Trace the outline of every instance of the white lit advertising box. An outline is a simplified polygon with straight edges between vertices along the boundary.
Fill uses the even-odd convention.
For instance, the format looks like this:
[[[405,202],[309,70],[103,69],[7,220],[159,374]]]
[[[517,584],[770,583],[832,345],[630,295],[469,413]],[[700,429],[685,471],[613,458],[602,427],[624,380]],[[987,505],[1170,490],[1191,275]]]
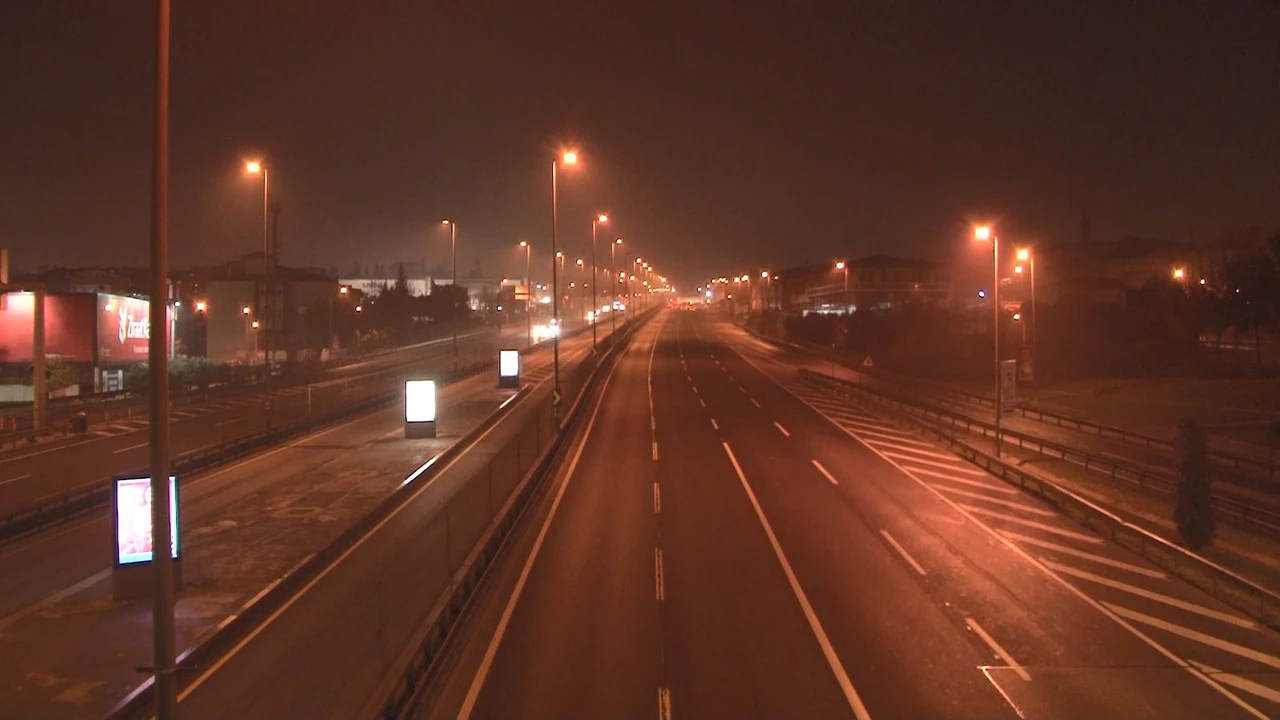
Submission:
[[[114,480],[113,494],[115,553],[115,565],[120,566],[148,563],[153,559],[152,536],[152,502],[151,481],[149,477],[119,477]],[[169,480],[169,511],[171,538],[171,558],[179,559],[179,538],[180,534],[179,517],[178,486],[176,476],[170,475]]]
[[[501,349],[499,353],[499,388],[518,388],[520,384],[521,358],[519,351],[515,349]]]
[[[405,438],[436,438],[436,384],[434,380],[407,380],[405,384]]]

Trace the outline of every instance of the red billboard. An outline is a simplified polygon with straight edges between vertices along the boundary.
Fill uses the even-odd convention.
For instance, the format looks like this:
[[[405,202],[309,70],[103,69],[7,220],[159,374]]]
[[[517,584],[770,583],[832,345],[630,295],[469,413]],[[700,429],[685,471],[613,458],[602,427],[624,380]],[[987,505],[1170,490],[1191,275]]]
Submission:
[[[97,325],[98,363],[147,361],[148,349],[150,333],[149,300],[103,293],[99,293],[97,303]]]
[[[95,304],[94,294],[67,294],[63,295],[46,295],[44,305],[46,358],[72,362],[94,362],[93,336]],[[33,343],[35,295],[28,292],[11,292],[0,296],[0,363],[31,363],[33,359]]]

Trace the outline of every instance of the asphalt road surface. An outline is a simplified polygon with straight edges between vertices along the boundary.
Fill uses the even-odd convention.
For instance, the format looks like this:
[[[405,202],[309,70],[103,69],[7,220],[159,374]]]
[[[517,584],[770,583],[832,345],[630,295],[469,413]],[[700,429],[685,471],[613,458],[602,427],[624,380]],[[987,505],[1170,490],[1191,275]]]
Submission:
[[[146,416],[92,427],[91,432],[0,452],[0,518],[7,512],[22,510],[44,499],[147,466],[149,454],[149,424]],[[390,388],[412,373],[448,373],[452,368],[451,337],[399,352],[394,352],[333,371],[333,379],[307,385],[281,388],[273,391],[270,420],[275,428],[307,417],[308,409],[317,414],[377,391]],[[173,455],[210,447],[266,429],[268,421],[262,393],[252,393],[174,409],[171,416],[171,449]],[[488,331],[459,338],[460,365],[495,358],[498,345],[523,346],[523,327],[508,326],[499,332]]]
[[[653,323],[619,363],[579,445],[496,567],[426,717],[991,717],[1259,718],[1280,715],[1280,642],[1276,635],[916,435],[808,389],[795,379],[800,358],[755,341],[733,327],[696,313],[670,312]]]

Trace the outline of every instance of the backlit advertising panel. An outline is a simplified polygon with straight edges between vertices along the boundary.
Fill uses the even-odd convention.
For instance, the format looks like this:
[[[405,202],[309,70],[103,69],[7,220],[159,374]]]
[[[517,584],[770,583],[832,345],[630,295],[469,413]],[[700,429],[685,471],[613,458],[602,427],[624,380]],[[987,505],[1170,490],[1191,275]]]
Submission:
[[[436,389],[434,380],[407,380],[406,384],[405,401],[405,421],[410,423],[417,422],[433,422],[436,418]]]
[[[98,298],[98,359],[99,363],[147,361],[148,357],[148,348],[150,332],[149,300],[105,293],[99,293]]]
[[[152,503],[151,480],[147,477],[121,477],[115,479],[112,498],[115,533],[115,563],[120,566],[150,562],[153,556],[152,539]],[[170,475],[169,480],[171,547],[171,558],[179,559],[179,540],[178,486],[176,476]]]
[[[95,303],[93,293],[80,294],[46,295],[44,301],[45,347],[46,358],[78,363],[91,363],[94,359],[93,331]],[[35,294],[30,292],[9,292],[0,297],[0,363],[31,363],[33,359]]]
[[[520,358],[519,351],[514,349],[503,349],[499,351],[499,369],[500,377],[506,378],[517,377],[520,371]]]

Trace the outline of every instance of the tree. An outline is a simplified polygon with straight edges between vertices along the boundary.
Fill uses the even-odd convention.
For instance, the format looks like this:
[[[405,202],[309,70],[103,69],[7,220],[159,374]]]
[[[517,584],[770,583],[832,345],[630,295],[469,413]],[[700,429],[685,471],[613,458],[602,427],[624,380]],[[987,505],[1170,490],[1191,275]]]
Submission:
[[[1256,362],[1260,373],[1263,367],[1260,330],[1272,324],[1276,319],[1277,301],[1280,296],[1280,272],[1274,258],[1265,252],[1248,252],[1231,257],[1222,270],[1227,292],[1228,312],[1237,331],[1253,331]]]
[[[1216,522],[1212,501],[1211,484],[1212,480],[1206,433],[1198,423],[1190,419],[1184,419],[1180,425],[1176,446],[1177,457],[1174,518],[1180,537],[1190,549],[1197,551],[1209,545],[1216,535]]]

